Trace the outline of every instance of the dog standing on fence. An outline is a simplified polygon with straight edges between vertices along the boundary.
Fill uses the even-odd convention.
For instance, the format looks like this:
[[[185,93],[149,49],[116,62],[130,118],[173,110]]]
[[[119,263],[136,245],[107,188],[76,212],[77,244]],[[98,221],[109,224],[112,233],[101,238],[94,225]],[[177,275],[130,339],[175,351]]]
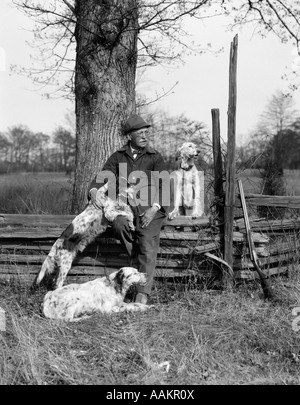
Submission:
[[[51,319],[63,320],[72,322],[77,320],[84,319],[97,312],[106,313],[129,311],[144,311],[152,306],[139,303],[125,303],[124,298],[129,288],[133,285],[139,284],[144,285],[146,282],[146,275],[131,267],[124,267],[119,270],[111,274],[107,277],[103,277],[80,284],[70,284],[49,292],[45,295],[42,307],[44,316]]]
[[[202,216],[204,212],[201,193],[201,185],[199,173],[195,165],[195,159],[198,155],[199,151],[194,143],[190,142],[186,142],[177,150],[176,158],[180,160],[180,168],[175,171],[175,191],[174,208],[168,215],[169,221],[179,215],[191,216],[194,218]]]
[[[134,230],[133,218],[133,214],[130,207],[121,200],[122,195],[118,197],[118,201],[113,200],[105,195],[105,189],[99,189],[97,192],[97,200],[100,205],[95,206],[90,202],[83,212],[76,216],[72,222],[55,242],[45,260],[39,273],[33,283],[32,288],[34,289],[38,287],[45,276],[57,272],[56,279],[53,286],[55,288],[62,287],[66,277],[78,252],[82,252],[97,236],[105,232],[111,222],[119,215],[127,217],[130,229]],[[130,188],[123,191],[123,193],[131,194],[132,190]]]

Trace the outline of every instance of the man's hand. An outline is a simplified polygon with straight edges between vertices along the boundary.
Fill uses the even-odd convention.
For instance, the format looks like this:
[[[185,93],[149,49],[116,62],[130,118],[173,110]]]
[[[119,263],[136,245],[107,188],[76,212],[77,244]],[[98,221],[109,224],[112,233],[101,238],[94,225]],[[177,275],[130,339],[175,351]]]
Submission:
[[[141,227],[144,228],[148,226],[151,222],[155,216],[158,210],[158,208],[157,206],[153,206],[149,208],[144,212],[144,213],[140,215],[141,221]]]

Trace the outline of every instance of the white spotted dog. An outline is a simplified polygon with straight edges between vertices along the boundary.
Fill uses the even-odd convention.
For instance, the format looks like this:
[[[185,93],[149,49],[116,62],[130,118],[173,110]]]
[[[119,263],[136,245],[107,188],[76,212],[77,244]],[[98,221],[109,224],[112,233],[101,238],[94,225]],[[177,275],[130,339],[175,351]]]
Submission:
[[[168,219],[171,220],[179,215],[191,216],[193,218],[199,217],[203,215],[203,206],[201,196],[201,186],[199,173],[195,165],[195,159],[198,155],[199,151],[194,143],[190,142],[186,142],[177,150],[176,158],[180,160],[180,168],[174,172],[175,174],[175,189],[174,208],[168,215]]]
[[[72,222],[64,231],[54,244],[45,260],[39,273],[33,283],[32,290],[36,289],[40,284],[46,275],[56,273],[56,279],[53,285],[53,289],[62,287],[67,275],[78,252],[82,252],[96,237],[105,232],[111,222],[119,215],[127,217],[130,229],[134,230],[133,215],[130,206],[122,202],[119,195],[118,201],[113,200],[105,195],[105,189],[99,189],[97,192],[97,203],[90,202],[83,212],[76,216]],[[129,193],[131,189],[123,190]]]
[[[125,303],[124,300],[126,293],[131,286],[137,284],[144,285],[146,282],[146,275],[131,267],[124,267],[119,270],[111,274],[107,277],[103,277],[80,284],[71,284],[58,288],[53,291],[48,291],[44,298],[42,306],[42,310],[45,317],[52,319],[68,321],[77,321],[81,319],[85,319],[97,312],[104,313],[108,313],[128,311],[144,311],[154,306],[137,303]]]

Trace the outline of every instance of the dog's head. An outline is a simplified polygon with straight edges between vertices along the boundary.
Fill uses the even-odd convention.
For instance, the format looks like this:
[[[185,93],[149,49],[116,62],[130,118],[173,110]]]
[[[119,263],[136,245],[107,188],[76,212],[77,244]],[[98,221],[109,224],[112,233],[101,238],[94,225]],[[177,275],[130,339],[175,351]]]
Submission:
[[[196,145],[192,142],[185,142],[177,151],[176,155],[176,159],[180,159],[181,160],[180,167],[184,169],[188,168],[189,166],[194,165],[194,158],[197,157],[200,151],[197,149]]]
[[[96,195],[96,200],[97,206],[102,207],[106,207],[108,203],[108,198],[106,194],[106,190],[104,190],[100,188],[100,189],[97,190]]]
[[[138,272],[138,270],[132,267],[122,267],[121,269],[111,274],[110,278],[114,282],[116,290],[119,292],[126,293],[130,286],[137,284],[144,285],[146,284],[146,275],[143,273]]]

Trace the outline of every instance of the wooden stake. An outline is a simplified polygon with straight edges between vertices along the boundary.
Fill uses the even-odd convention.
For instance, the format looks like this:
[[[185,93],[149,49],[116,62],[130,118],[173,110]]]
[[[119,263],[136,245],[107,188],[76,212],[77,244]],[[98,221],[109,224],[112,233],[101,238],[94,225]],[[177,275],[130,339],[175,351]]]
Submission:
[[[220,132],[220,116],[219,109],[211,109],[212,119],[212,134],[213,148],[214,170],[214,179],[215,177],[214,186],[214,195],[215,193],[217,215],[221,225],[220,231],[223,235],[224,231],[224,201],[223,178],[223,167],[221,151]]]
[[[225,206],[224,209],[224,259],[232,268],[233,262],[233,230],[234,212],[235,190],[235,186],[236,162],[235,158],[236,140],[236,111],[237,89],[237,59],[238,35],[236,35],[231,45],[230,54],[229,77],[229,92],[228,115],[228,130],[227,151],[226,174]]]

